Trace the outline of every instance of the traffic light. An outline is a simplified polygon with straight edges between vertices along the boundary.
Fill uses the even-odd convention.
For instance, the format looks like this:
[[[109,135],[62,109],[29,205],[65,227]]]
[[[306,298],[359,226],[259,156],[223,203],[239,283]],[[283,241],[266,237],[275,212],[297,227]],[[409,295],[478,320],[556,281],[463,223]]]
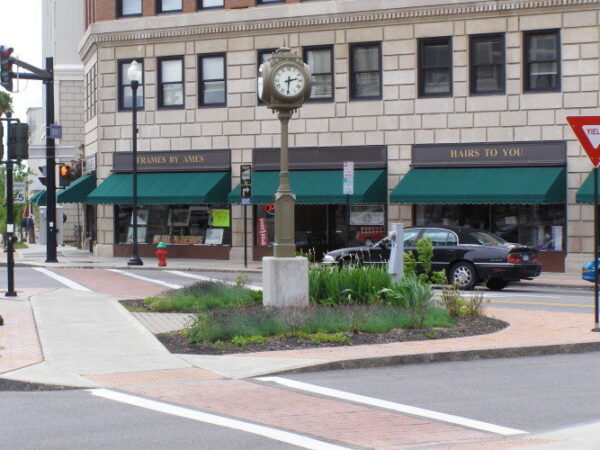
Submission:
[[[47,166],[43,165],[45,166],[41,166],[38,168],[40,172],[43,175],[40,177],[38,177],[38,179],[42,185],[47,186]]]
[[[73,171],[72,167],[66,164],[60,164],[59,167],[59,186],[61,187],[65,187],[69,185],[73,178],[74,171]]]
[[[9,154],[11,159],[19,160],[24,160],[28,159],[29,132],[29,128],[28,124],[22,123],[9,124],[9,130],[10,128],[8,147],[9,145]]]
[[[0,85],[10,92],[14,91],[13,90],[13,85],[12,78],[13,64],[11,56],[14,50],[10,47],[0,46]]]

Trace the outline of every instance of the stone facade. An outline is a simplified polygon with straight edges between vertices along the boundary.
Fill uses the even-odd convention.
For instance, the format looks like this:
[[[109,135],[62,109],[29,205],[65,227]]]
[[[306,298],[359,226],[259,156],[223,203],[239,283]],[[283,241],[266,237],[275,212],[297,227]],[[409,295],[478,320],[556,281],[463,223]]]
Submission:
[[[333,45],[335,93],[333,102],[306,104],[290,121],[290,146],[314,146],[387,145],[388,155],[388,187],[391,191],[410,168],[412,144],[567,140],[568,173],[567,240],[567,270],[578,270],[582,261],[591,258],[593,237],[592,206],[575,204],[576,192],[592,167],[566,122],[567,115],[597,115],[599,111],[599,40],[600,0],[494,1],[466,0],[462,2],[382,0],[378,10],[368,10],[370,1],[340,0],[267,5],[235,11],[216,10],[151,17],[110,20],[107,16],[89,27],[79,47],[86,74],[96,66],[98,114],[85,123],[86,156],[97,152],[99,181],[110,175],[113,152],[131,150],[131,113],[117,111],[117,62],[121,59],[144,59],[145,107],[138,115],[140,130],[138,145],[140,151],[207,149],[231,149],[232,161],[232,188],[239,183],[239,164],[251,162],[253,147],[279,147],[279,123],[268,108],[256,104],[257,51],[286,44],[300,54],[304,46]],[[523,31],[560,29],[562,77],[561,93],[523,93]],[[506,49],[506,93],[502,95],[469,95],[468,35],[504,32]],[[419,37],[452,36],[453,96],[441,98],[419,98],[417,83],[417,44]],[[349,97],[349,44],[360,42],[381,42],[383,62],[383,98],[375,101],[352,101]],[[226,52],[227,107],[199,109],[197,91],[197,54]],[[175,110],[157,109],[157,57],[183,54],[185,70],[185,108]],[[98,206],[98,254],[111,254],[113,241],[113,206]],[[242,258],[241,207],[233,204],[233,258]],[[412,205],[389,205],[388,222],[412,223]]]

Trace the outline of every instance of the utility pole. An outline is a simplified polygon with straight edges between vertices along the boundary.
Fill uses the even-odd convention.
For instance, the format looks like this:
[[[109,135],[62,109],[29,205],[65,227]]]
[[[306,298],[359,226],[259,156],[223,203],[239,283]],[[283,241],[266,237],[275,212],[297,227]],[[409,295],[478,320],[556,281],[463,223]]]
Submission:
[[[7,111],[6,115],[8,124],[7,129],[6,164],[6,205],[7,211],[6,230],[7,274],[7,290],[5,296],[14,298],[17,294],[14,288],[14,237],[15,229],[13,203],[13,176],[11,136],[11,131],[12,113]]]

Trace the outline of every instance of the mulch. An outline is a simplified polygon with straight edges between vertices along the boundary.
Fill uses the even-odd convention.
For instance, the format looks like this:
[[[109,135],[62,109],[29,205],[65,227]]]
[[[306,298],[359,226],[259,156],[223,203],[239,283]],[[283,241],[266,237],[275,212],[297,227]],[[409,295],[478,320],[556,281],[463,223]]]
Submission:
[[[216,355],[291,350],[351,345],[366,345],[414,341],[447,339],[494,333],[508,326],[507,322],[488,317],[463,317],[458,320],[457,326],[451,329],[445,328],[415,329],[394,329],[384,334],[346,333],[352,344],[316,343],[302,339],[289,337],[283,338],[271,338],[267,342],[259,344],[251,344],[218,349],[209,344],[193,344],[189,342],[187,337],[179,332],[166,333],[157,335],[158,340],[171,352],[177,353]]]

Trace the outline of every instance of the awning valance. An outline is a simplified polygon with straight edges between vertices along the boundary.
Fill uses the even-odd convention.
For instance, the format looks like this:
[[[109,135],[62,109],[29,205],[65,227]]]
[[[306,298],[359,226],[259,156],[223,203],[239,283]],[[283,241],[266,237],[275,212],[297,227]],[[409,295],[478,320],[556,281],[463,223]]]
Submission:
[[[566,171],[564,167],[520,167],[516,168],[486,168],[412,169],[402,179],[390,195],[390,203],[417,204],[551,204],[564,203],[566,199]]]
[[[290,171],[290,185],[296,197],[296,204],[344,204],[347,200],[343,192],[343,170],[326,170],[324,171]],[[386,203],[386,175],[385,170],[355,170],[354,175],[354,194],[349,196],[349,202],[354,204],[359,203]],[[273,203],[275,194],[279,185],[279,171],[257,171],[252,174],[252,191],[251,204],[262,204]],[[231,203],[240,203],[240,189],[239,185],[229,194],[228,198]]]
[[[586,203],[593,204],[594,188],[594,177],[593,179],[594,169],[588,175],[581,186],[576,195],[576,203]],[[600,182],[600,177],[598,177],[598,178]]]
[[[185,204],[208,203],[226,203],[230,185],[230,172],[173,172],[171,173],[141,173],[137,174],[138,186],[138,204]],[[96,204],[132,204],[132,174],[112,174],[87,196],[87,203]]]
[[[30,198],[29,202],[37,206],[46,206],[46,202],[47,192],[44,188],[44,190],[39,191]]]
[[[57,193],[57,203],[87,203],[87,197],[96,187],[96,178],[95,174],[88,174],[79,178],[73,182],[63,190]]]

